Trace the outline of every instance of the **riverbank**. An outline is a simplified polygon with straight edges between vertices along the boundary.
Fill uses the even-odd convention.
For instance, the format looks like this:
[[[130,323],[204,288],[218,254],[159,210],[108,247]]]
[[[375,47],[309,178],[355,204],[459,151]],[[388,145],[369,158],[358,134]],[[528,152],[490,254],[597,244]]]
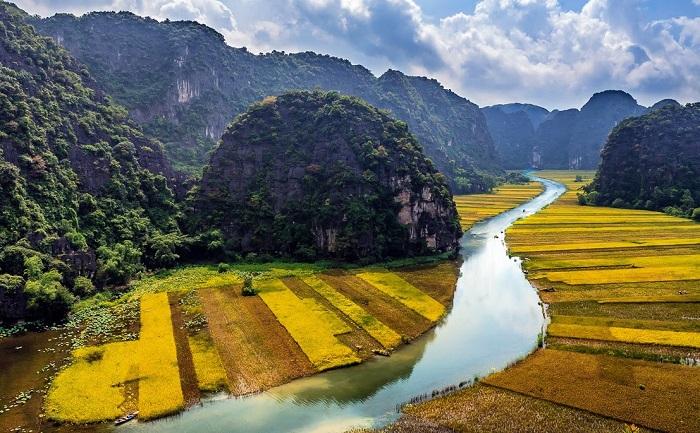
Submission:
[[[700,431],[698,414],[700,410],[696,397],[700,391],[700,371],[696,366],[700,355],[698,348],[700,306],[695,299],[700,294],[699,223],[654,212],[578,206],[576,193],[593,175],[589,172],[547,172],[537,174],[567,184],[568,191],[554,204],[537,214],[516,223],[507,233],[510,251],[524,258],[528,277],[539,290],[541,298],[548,304],[552,322],[545,343],[548,349],[542,349],[506,370],[488,377],[474,390],[461,391],[440,399],[406,408],[403,420],[386,430],[391,432],[410,431],[428,422],[435,431],[446,428],[460,432],[509,430],[514,424],[520,432],[581,431],[582,422],[587,431],[645,431],[641,426],[660,431],[691,432]],[[517,395],[518,405],[487,405],[494,393]],[[474,419],[486,419],[481,430]],[[518,420],[512,420],[512,413],[519,413]]]

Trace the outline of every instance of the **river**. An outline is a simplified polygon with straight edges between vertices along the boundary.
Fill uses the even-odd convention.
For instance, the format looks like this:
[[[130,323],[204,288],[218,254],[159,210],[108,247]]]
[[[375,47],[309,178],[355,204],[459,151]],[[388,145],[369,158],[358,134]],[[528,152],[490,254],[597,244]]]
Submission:
[[[536,290],[530,285],[521,269],[520,259],[508,257],[504,231],[516,220],[536,212],[553,201],[566,190],[563,185],[546,179],[534,178],[546,185],[543,193],[525,204],[475,225],[461,239],[463,261],[451,311],[433,330],[386,358],[378,357],[358,366],[330,371],[291,382],[256,395],[237,398],[214,398],[179,415],[152,422],[127,424],[115,430],[121,433],[212,433],[343,432],[352,427],[380,427],[398,418],[397,406],[417,396],[474,379],[504,368],[533,351],[544,326],[544,318]]]

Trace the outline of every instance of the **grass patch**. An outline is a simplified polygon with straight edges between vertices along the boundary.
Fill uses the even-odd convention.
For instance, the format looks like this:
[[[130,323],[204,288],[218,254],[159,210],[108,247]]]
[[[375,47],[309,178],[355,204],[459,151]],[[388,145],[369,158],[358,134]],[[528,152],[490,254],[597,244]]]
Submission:
[[[376,288],[394,298],[432,322],[439,320],[446,312],[445,306],[424,293],[394,273],[388,272],[372,272],[368,271],[358,273],[357,277],[369,283]]]
[[[255,282],[261,298],[302,349],[314,366],[320,371],[357,363],[361,361],[351,349],[341,343],[333,334],[333,327],[320,315],[312,310],[279,280],[264,280]]]

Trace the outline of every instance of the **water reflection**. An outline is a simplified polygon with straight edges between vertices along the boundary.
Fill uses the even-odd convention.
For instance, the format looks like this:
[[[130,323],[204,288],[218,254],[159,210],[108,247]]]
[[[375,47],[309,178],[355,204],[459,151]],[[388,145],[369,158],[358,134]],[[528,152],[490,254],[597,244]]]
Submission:
[[[462,239],[463,262],[452,309],[446,318],[433,330],[387,358],[379,358],[354,367],[332,371],[295,381],[254,396],[210,401],[179,416],[150,423],[127,425],[119,429],[125,432],[231,433],[318,432],[342,432],[353,426],[380,426],[397,418],[396,406],[418,395],[491,373],[524,356],[532,350],[543,325],[543,319],[536,292],[522,273],[519,259],[508,258],[503,231],[518,218],[531,214],[548,204],[564,191],[563,185],[539,178],[545,185],[547,191],[525,205],[474,226]]]

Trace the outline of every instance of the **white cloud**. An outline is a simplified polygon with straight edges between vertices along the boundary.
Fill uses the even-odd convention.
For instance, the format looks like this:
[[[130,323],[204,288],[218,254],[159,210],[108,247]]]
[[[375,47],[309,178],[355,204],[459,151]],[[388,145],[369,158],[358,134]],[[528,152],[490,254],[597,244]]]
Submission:
[[[619,88],[630,91],[645,103],[664,97],[674,97],[684,101],[700,99],[700,44],[700,17],[680,17],[651,21],[645,17],[641,0],[590,0],[579,12],[562,8],[557,0],[481,0],[473,10],[434,20],[423,13],[416,0],[217,0],[17,0],[21,7],[43,14],[57,10],[66,10],[78,13],[91,9],[127,10],[161,19],[192,19],[214,27],[234,46],[246,46],[254,52],[273,50],[298,51],[312,50],[348,58],[379,73],[388,68],[435,77],[461,94],[482,104],[520,100],[558,107],[580,105],[593,92],[608,88]]]

